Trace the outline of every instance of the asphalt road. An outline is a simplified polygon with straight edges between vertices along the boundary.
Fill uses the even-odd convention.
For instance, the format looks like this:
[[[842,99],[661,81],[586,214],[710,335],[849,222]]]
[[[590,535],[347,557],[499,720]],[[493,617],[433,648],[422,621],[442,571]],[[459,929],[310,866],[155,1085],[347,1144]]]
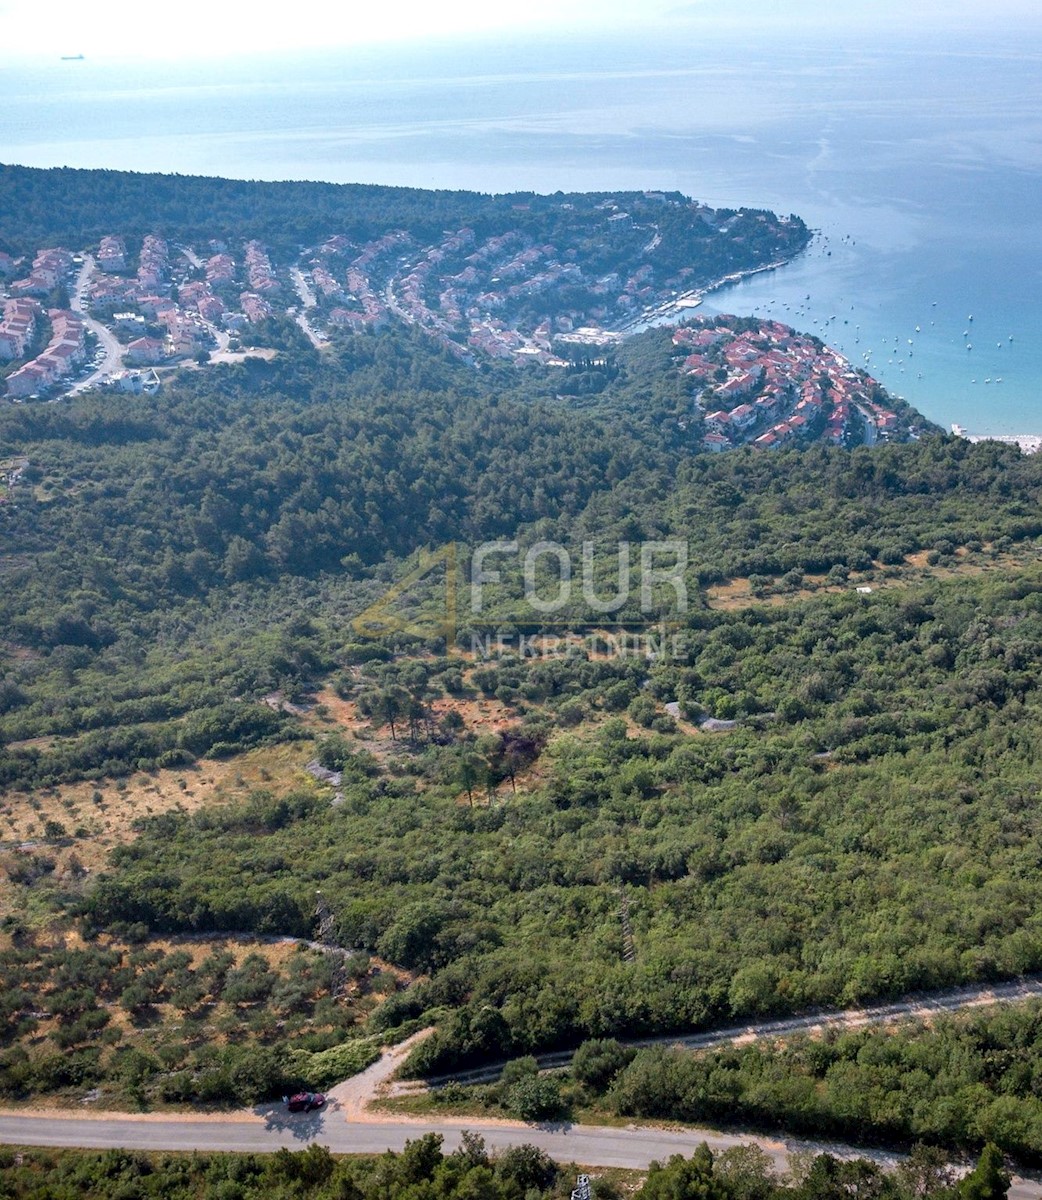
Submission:
[[[120,369],[124,348],[110,330],[92,318],[85,310],[84,302],[88,286],[95,268],[95,262],[92,256],[86,255],[78,275],[75,287],[70,299],[71,308],[81,316],[88,330],[94,334],[105,351],[105,356],[98,368],[85,378],[69,389],[68,395],[74,395],[90,389],[104,376],[113,374]]]
[[[0,1110],[0,1143],[67,1147],[270,1152],[281,1147],[300,1148],[315,1140],[337,1153],[375,1153],[403,1148],[406,1142],[430,1131],[442,1134],[447,1151],[456,1147],[465,1128],[482,1134],[491,1150],[527,1142],[538,1146],[560,1162],[574,1162],[593,1169],[614,1166],[640,1169],[676,1153],[689,1154],[704,1140],[715,1153],[739,1144],[758,1144],[771,1158],[778,1172],[786,1170],[789,1154],[800,1151],[827,1152],[842,1158],[864,1157],[890,1169],[902,1159],[900,1154],[834,1143],[725,1133],[697,1128],[670,1130],[646,1126],[615,1127],[561,1124],[528,1125],[517,1122],[474,1119],[432,1122],[410,1116],[370,1118],[361,1103],[350,1102],[343,1084],[344,1108],[335,1097],[331,1107],[318,1114],[288,1114],[281,1105],[265,1106],[248,1113],[202,1117],[92,1113],[85,1116]],[[665,1041],[701,1046],[787,1034],[830,1025],[855,1026],[1026,999],[1042,994],[1042,979],[1033,977],[991,987],[967,987],[911,998],[890,1005],[769,1022]],[[401,1047],[370,1068],[361,1100],[373,1094],[395,1065],[391,1058]],[[1042,1182],[1017,1176],[1009,1194],[1012,1200],[1042,1200]]]
[[[715,1151],[754,1141],[769,1153],[780,1170],[785,1169],[789,1152],[802,1149],[827,1149],[841,1157],[857,1157],[860,1153],[849,1147],[737,1136],[696,1129],[673,1131],[651,1128],[617,1128],[569,1125],[535,1125],[480,1120],[433,1122],[407,1118],[349,1123],[335,1110],[319,1114],[289,1114],[279,1110],[251,1119],[226,1120],[121,1116],[61,1117],[0,1114],[0,1141],[8,1143],[96,1148],[118,1147],[153,1150],[271,1151],[280,1147],[301,1148],[314,1140],[339,1153],[372,1153],[402,1149],[406,1142],[430,1131],[442,1134],[448,1151],[456,1146],[466,1128],[482,1134],[491,1150],[524,1143],[535,1144],[559,1161],[591,1166],[644,1168],[675,1153],[691,1154],[703,1140]],[[864,1155],[884,1165],[895,1165],[900,1156],[872,1152]]]
[[[802,1151],[827,1152],[842,1158],[864,1157],[892,1169],[901,1159],[900,1154],[860,1150],[840,1144],[732,1135],[699,1129],[618,1128],[566,1125],[528,1125],[475,1119],[463,1122],[429,1122],[406,1118],[348,1123],[338,1111],[291,1115],[278,1108],[247,1119],[201,1119],[123,1116],[61,1117],[0,1113],[0,1142],[21,1145],[142,1150],[176,1150],[270,1152],[282,1147],[299,1150],[314,1141],[337,1153],[375,1153],[402,1149],[407,1141],[429,1132],[442,1134],[446,1151],[456,1148],[465,1129],[480,1133],[491,1151],[525,1143],[537,1145],[561,1163],[575,1163],[591,1169],[613,1167],[643,1169],[674,1154],[690,1155],[703,1141],[716,1153],[736,1145],[757,1144],[768,1154],[780,1174],[786,1170],[790,1153]],[[1012,1200],[1041,1200],[1042,1183],[1016,1175],[1009,1194]]]
[[[315,348],[321,348],[329,340],[315,330],[308,319],[307,312],[317,306],[317,300],[299,268],[293,267],[290,272],[292,282],[303,307],[297,318],[297,322]]]

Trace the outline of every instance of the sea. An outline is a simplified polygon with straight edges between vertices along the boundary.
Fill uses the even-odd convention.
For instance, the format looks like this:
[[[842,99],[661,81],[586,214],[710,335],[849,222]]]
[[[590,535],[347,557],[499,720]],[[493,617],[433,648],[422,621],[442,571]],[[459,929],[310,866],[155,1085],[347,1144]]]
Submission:
[[[674,190],[717,206],[750,206],[800,214],[817,233],[810,249],[795,262],[708,295],[701,311],[768,315],[818,335],[937,423],[983,434],[1042,433],[1042,22],[1027,30],[994,23],[975,31],[937,30],[712,30],[681,22],[675,30],[552,36],[346,49],[204,61],[44,60],[0,67],[0,162],[229,176],[250,179],[312,179],[502,192]]]

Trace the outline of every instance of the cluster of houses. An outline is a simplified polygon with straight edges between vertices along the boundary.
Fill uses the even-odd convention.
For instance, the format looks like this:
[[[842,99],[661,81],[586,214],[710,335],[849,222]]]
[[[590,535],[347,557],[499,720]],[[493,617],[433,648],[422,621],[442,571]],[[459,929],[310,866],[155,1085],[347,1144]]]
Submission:
[[[90,282],[89,297],[98,316],[108,311],[116,332],[130,339],[126,358],[132,364],[159,363],[167,356],[166,340],[144,334],[148,322],[162,323],[174,321],[178,313],[169,293],[169,248],[164,239],[149,234],[142,242],[136,275],[130,277],[126,243],[118,234],[102,237],[96,257],[97,268]]]
[[[213,344],[216,330],[240,331],[248,323],[256,323],[270,317],[275,310],[265,296],[279,287],[269,256],[260,242],[252,241],[245,247],[245,275],[252,290],[241,293],[238,308],[234,306],[234,287],[238,273],[236,261],[219,242],[210,243],[211,257],[202,264],[190,254],[174,271],[167,242],[151,234],[143,240],[136,277],[119,276],[111,272],[126,268],[126,253],[122,238],[104,238],[96,259],[103,267],[102,249],[107,251],[104,262],[110,265],[94,275],[90,295],[97,316],[108,317],[116,332],[128,338],[124,359],[133,366],[153,365],[194,355]],[[189,263],[194,261],[203,272],[204,278],[193,277]],[[153,333],[145,333],[147,325],[162,327]],[[111,311],[117,303],[126,311]]]
[[[124,359],[132,365],[151,365],[192,354],[211,339],[210,323],[221,318],[225,306],[213,292],[208,281],[186,281],[177,288],[177,299],[173,299],[172,280],[173,271],[169,244],[157,235],[146,235],[141,246],[136,274],[132,277],[126,274],[128,263],[125,242],[119,236],[111,235],[102,239],[96,259],[98,269],[91,280],[90,299],[99,319],[107,314],[116,332],[129,338]],[[158,326],[163,331],[161,336],[145,333],[147,325]]]
[[[33,339],[42,310],[40,305],[36,300],[11,298],[4,301],[3,316],[0,320],[0,361],[9,361],[25,357]]]
[[[704,446],[716,452],[747,444],[764,449],[785,445],[808,435],[839,445],[862,441],[864,426],[871,426],[875,437],[886,439],[899,432],[898,415],[878,403],[879,384],[863,372],[857,370],[838,352],[778,322],[715,318],[698,319],[675,330],[672,343],[684,353],[681,368],[700,392],[699,404],[704,416]]]
[[[220,249],[216,244],[212,247],[215,251],[205,264],[205,280],[211,289],[229,287],[234,283],[237,268],[234,258],[227,252],[226,248]]]
[[[115,232],[100,238],[85,295],[93,317],[111,328],[121,343],[123,363],[132,368],[147,368],[197,355],[218,341],[218,330],[233,334],[274,315],[280,284],[266,248],[256,240],[246,243],[241,271],[223,243],[210,242],[211,257],[203,263],[190,251],[173,251],[165,239],[155,234],[144,236],[134,258],[125,239]],[[0,365],[11,362],[17,367],[0,380],[0,392],[17,399],[35,395],[58,384],[86,359],[86,324],[78,314],[57,308],[43,310],[57,289],[69,283],[71,269],[84,261],[60,246],[40,249],[25,276],[15,279],[20,261],[0,252],[0,278],[9,280],[0,296]],[[110,380],[113,386],[146,391],[155,386],[155,372],[121,372]],[[22,362],[41,339],[48,319],[54,335],[44,350],[29,362]],[[249,287],[238,294],[243,282]]]
[[[468,227],[448,231],[426,247],[404,230],[392,230],[363,244],[337,233],[303,257],[299,267],[308,274],[318,307],[302,288],[301,298],[325,326],[357,332],[378,330],[394,318],[419,327],[447,351],[464,360],[486,355],[517,363],[564,364],[553,348],[559,336],[583,338],[591,328],[595,335],[677,295],[657,284],[650,257],[661,240],[655,218],[638,220],[617,202],[608,198],[591,209],[593,242],[630,245],[639,236],[644,251],[618,268],[589,266],[579,243],[530,236],[521,228],[485,237]],[[124,344],[129,365],[149,366],[199,354],[227,331],[234,333],[282,312],[287,298],[265,245],[252,239],[234,256],[222,242],[210,242],[210,257],[203,262],[190,250],[172,249],[158,234],[145,237],[136,256],[127,240],[114,231],[100,240],[89,298],[94,316],[113,327]],[[51,264],[48,255],[67,255],[66,251],[40,251],[33,274],[41,286],[65,260]],[[667,286],[679,286],[690,269],[679,269]],[[674,202],[664,195],[647,194],[657,207]]]
[[[12,281],[7,288],[10,297],[34,297],[45,298],[63,282],[73,263],[73,255],[63,248],[46,248],[39,251],[34,259],[30,273],[26,276]]]
[[[338,302],[328,314],[328,324],[334,328],[357,332],[374,332],[386,326],[392,313],[385,297],[381,297],[372,281],[378,267],[391,261],[403,247],[412,241],[404,231],[392,231],[362,248],[361,252],[349,257],[351,252],[359,248],[340,234],[327,240],[320,249],[318,260],[313,260],[312,277],[322,297]],[[335,273],[341,269],[336,260],[349,256],[345,274],[345,287],[340,289]]]
[[[268,294],[277,290],[279,286],[268,253],[261,243],[253,239],[245,246],[245,259],[247,278],[251,289],[255,292],[263,294]]]
[[[359,248],[340,235],[327,239],[306,264],[316,294],[330,326],[359,332],[381,328],[391,315],[422,328],[434,341],[459,358],[470,359],[475,352],[509,361],[564,365],[551,348],[553,339],[593,320],[608,321],[663,299],[652,287],[653,269],[644,263],[625,275],[613,272],[587,280],[572,251],[561,254],[553,245],[536,243],[519,232],[509,232],[479,240],[474,230],[466,227],[446,234],[437,244],[420,249],[406,232],[393,231]],[[529,319],[535,297],[568,286],[581,289],[588,302],[580,309],[570,308]],[[606,206],[606,219],[630,218]]]
[[[78,314],[63,308],[53,307],[46,309],[42,303],[65,283],[75,260],[68,250],[59,247],[43,248],[37,253],[27,274],[8,283],[0,321],[0,363],[24,360],[4,381],[6,393],[13,399],[21,399],[35,395],[69,377],[87,359],[86,327]],[[9,275],[16,273],[17,263],[6,253],[0,265],[0,274]],[[28,357],[42,339],[49,326],[49,337],[42,349],[33,357]]]
[[[148,235],[143,239],[137,274],[138,285],[143,288],[159,289],[167,282],[170,268],[169,247],[165,240],[155,235]]]
[[[333,261],[344,255],[353,248],[353,244],[344,235],[335,235],[326,240],[309,263],[313,285],[320,298],[334,304],[345,299],[347,295],[343,284],[336,276],[337,264]]]
[[[394,318],[416,326],[454,355],[468,361],[478,354],[508,361],[566,365],[554,351],[567,341],[599,348],[620,339],[619,319],[680,303],[675,292],[663,292],[646,257],[655,250],[657,232],[629,267],[584,274],[576,249],[561,249],[517,231],[482,238],[472,228],[460,228],[425,247],[400,229],[360,245],[341,234],[330,237],[301,261],[318,300],[312,299],[298,270],[291,272],[302,299],[328,326],[357,332],[377,330]],[[706,448],[716,451],[747,444],[765,448],[797,441],[807,434],[839,444],[854,443],[868,426],[881,439],[901,433],[899,417],[879,402],[883,395],[873,380],[820,342],[776,322],[715,318],[694,320],[676,330],[673,340],[700,399]],[[133,391],[158,387],[154,366],[193,355],[234,333],[282,312],[286,297],[266,247],[256,240],[245,243],[239,263],[223,242],[211,241],[205,262],[188,249],[172,249],[161,236],[144,236],[135,259],[123,237],[114,233],[101,238],[88,288],[93,316],[116,331],[125,366],[142,370],[117,373],[111,385]],[[0,277],[9,278],[0,321],[0,361],[16,364],[5,383],[12,398],[35,395],[66,377],[86,358],[86,323],[77,313],[44,306],[80,260],[64,248],[40,249],[25,277],[13,279],[19,264],[0,252]],[[610,200],[601,204],[605,238],[633,236],[633,217]],[[48,320],[51,339],[35,359],[21,362],[42,341]],[[683,268],[669,283],[679,284],[692,268]]]
[[[107,235],[101,239],[96,259],[98,267],[106,273],[121,273],[127,269],[127,259],[126,246],[123,238],[116,235]]]
[[[35,357],[8,376],[6,382],[8,395],[15,399],[24,399],[51,387],[71,375],[87,359],[86,330],[83,320],[70,310],[50,309],[47,314],[51,329],[51,336],[45,348]],[[42,312],[40,305],[36,306],[38,317]]]
[[[243,292],[240,297],[242,311],[247,321],[251,324],[257,324],[272,317],[275,310],[268,300],[258,294],[250,292]]]
[[[549,324],[531,334],[522,333],[508,318],[492,315],[511,308],[511,302],[551,286],[569,272],[577,277],[578,267],[561,268],[558,264],[541,273],[533,269],[553,248],[525,246],[519,235],[511,233],[488,238],[479,246],[473,229],[464,228],[445,236],[437,245],[426,248],[402,270],[387,269],[388,255],[408,248],[411,238],[399,231],[366,246],[347,269],[347,297],[355,307],[340,306],[329,315],[332,325],[354,329],[379,328],[391,312],[407,323],[420,326],[430,338],[457,357],[469,358],[473,349],[494,357],[520,361],[534,357],[546,362],[550,359]],[[376,276],[387,278],[382,288],[373,283]]]
[[[273,316],[275,310],[268,297],[279,290],[279,283],[277,279],[268,254],[262,244],[255,240],[247,243],[245,250],[245,266],[249,289],[241,293],[239,298],[242,312],[249,323],[257,324]]]

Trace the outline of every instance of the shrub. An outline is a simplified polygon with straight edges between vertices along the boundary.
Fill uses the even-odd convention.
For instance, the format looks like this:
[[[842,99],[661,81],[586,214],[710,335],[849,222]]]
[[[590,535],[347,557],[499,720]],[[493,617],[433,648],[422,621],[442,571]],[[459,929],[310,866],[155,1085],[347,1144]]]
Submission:
[[[561,1115],[563,1104],[559,1082],[550,1076],[535,1075],[524,1078],[511,1086],[507,1095],[507,1107],[522,1120],[530,1121],[546,1119]]]
[[[582,1043],[574,1055],[571,1068],[573,1077],[596,1092],[603,1092],[622,1068],[632,1061],[635,1053],[633,1049],[624,1047],[615,1039],[591,1039]]]
[[[526,1079],[536,1076],[539,1070],[537,1061],[534,1056],[528,1055],[507,1062],[502,1071],[500,1078],[500,1083],[507,1087]]]
[[[352,1040],[318,1052],[298,1051],[291,1056],[292,1067],[313,1087],[327,1088],[363,1071],[379,1059],[381,1050],[371,1040]]]

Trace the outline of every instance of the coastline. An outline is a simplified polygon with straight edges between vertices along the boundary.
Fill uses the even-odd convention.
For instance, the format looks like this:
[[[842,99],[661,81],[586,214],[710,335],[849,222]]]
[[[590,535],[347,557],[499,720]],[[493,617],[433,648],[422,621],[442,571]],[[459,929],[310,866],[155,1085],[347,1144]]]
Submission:
[[[708,296],[717,291],[741,282],[746,279],[765,272],[773,271],[790,264],[805,251],[801,251],[789,259],[782,259],[731,273],[701,287],[681,293],[671,300],[641,313],[616,327],[612,332],[624,338],[660,325],[672,324],[683,319],[684,315],[698,308]]]
[[[975,434],[969,433],[964,427],[957,423],[952,423],[951,428],[952,434],[975,444],[984,441],[992,441],[1008,444],[1018,445],[1024,455],[1038,453],[1042,447],[1042,434],[1017,434],[1013,435]]]

